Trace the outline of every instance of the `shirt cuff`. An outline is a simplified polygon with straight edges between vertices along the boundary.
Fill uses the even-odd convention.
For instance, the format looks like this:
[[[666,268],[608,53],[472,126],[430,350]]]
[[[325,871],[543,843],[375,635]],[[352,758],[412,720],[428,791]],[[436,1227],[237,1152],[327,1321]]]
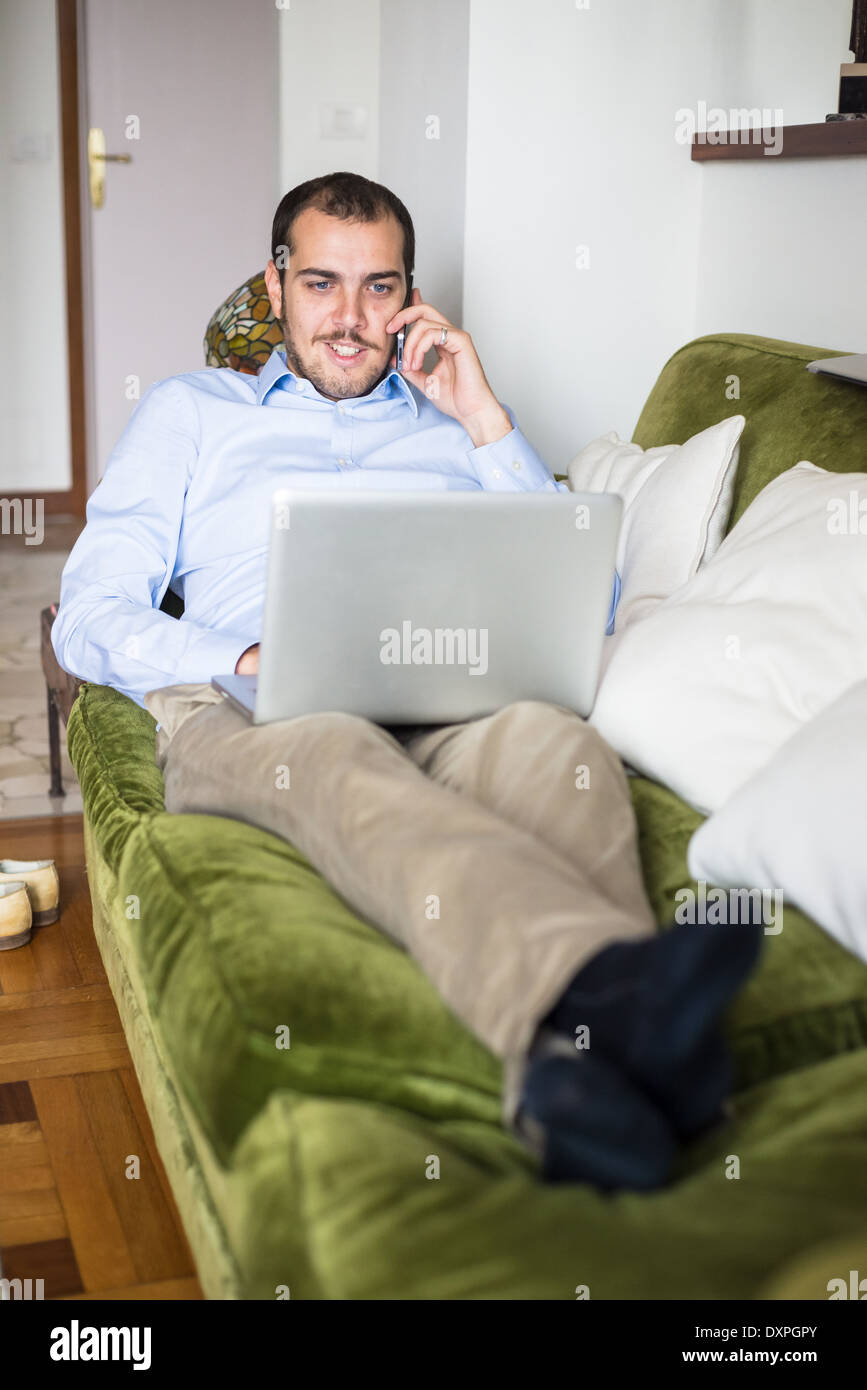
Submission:
[[[500,440],[468,450],[468,458],[483,488],[492,491],[507,491],[568,490],[556,483],[550,471],[517,427]]]
[[[239,658],[251,645],[255,645],[257,638],[236,633],[205,630],[197,641],[188,648],[173,675],[172,684],[209,683],[213,676],[233,674]]]

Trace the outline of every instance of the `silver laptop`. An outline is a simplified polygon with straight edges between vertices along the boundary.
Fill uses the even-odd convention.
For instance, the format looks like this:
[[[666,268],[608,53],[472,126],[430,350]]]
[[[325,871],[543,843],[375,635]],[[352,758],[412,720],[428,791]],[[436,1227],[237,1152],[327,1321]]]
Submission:
[[[807,369],[815,373],[837,377],[858,384],[867,385],[867,354],[857,354],[853,355],[825,358],[809,363]]]
[[[257,724],[320,711],[346,711],[389,725],[457,722],[490,713],[514,701],[528,698],[564,705],[585,716],[593,705],[611,596],[622,503],[614,494],[449,492],[333,492],[286,490],[274,495],[258,676],[219,675],[211,683]]]

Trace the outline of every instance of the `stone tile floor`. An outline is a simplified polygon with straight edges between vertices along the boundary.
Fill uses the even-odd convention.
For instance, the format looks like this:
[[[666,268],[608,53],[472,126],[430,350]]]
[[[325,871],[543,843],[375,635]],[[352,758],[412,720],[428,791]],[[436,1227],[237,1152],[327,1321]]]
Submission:
[[[40,658],[40,611],[59,597],[61,572],[67,556],[65,551],[16,546],[4,550],[0,537],[0,819],[80,813],[82,806],[80,789],[66,752],[65,732],[61,720],[62,774],[66,797],[49,797],[49,756],[45,685]]]

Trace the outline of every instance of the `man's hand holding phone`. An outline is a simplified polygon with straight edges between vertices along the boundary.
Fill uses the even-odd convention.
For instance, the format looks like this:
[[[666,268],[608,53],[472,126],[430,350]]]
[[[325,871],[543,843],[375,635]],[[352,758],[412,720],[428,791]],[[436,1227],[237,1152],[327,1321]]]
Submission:
[[[412,304],[399,310],[385,326],[386,333],[405,331],[402,368],[394,354],[391,365],[401,371],[408,381],[426,394],[440,411],[461,422],[476,447],[495,442],[512,431],[511,422],[490,388],[469,334],[454,327],[433,306],[423,303],[420,290],[416,287],[412,293]],[[424,355],[431,347],[436,351],[438,362],[431,374],[422,371]]]

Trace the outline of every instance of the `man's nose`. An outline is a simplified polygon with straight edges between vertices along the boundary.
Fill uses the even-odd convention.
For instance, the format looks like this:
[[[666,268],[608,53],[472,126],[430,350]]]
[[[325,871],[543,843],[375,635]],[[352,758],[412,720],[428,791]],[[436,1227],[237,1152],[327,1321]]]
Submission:
[[[335,324],[344,331],[350,331],[361,332],[366,323],[366,319],[361,295],[347,293],[339,305],[334,316]]]

